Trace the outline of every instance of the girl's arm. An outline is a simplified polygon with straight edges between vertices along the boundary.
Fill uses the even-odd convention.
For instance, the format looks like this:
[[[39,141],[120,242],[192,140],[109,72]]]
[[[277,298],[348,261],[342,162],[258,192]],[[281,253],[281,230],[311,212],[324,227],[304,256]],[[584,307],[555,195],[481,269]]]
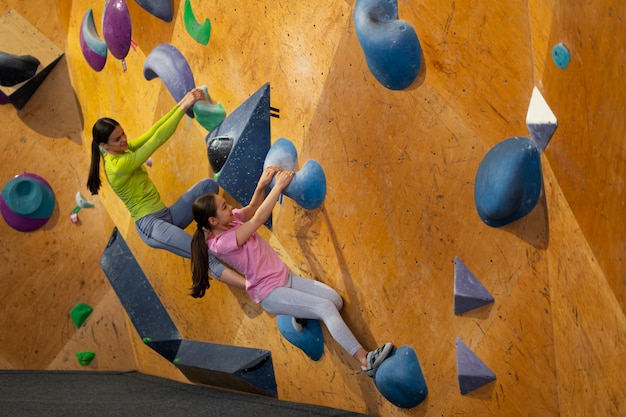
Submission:
[[[260,178],[250,203],[246,206],[241,209],[244,213],[244,222],[249,220],[255,214],[259,207],[263,202],[265,198],[265,189],[270,183],[275,174],[281,170],[279,167],[274,166],[270,166],[265,169],[262,174]]]
[[[237,246],[241,247],[258,228],[269,218],[276,203],[282,192],[289,184],[295,172],[289,171],[281,171],[274,174],[276,183],[270,192],[252,216],[250,220],[246,222],[241,226],[236,229]]]

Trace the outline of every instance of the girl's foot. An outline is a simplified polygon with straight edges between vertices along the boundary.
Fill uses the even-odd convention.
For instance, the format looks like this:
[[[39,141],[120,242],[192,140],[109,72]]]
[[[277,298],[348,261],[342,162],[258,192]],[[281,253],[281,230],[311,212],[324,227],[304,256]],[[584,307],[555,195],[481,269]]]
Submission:
[[[365,372],[368,376],[373,377],[381,363],[388,357],[391,352],[393,346],[391,342],[387,342],[382,346],[373,351],[368,352],[366,356],[367,368],[363,367],[363,372]]]

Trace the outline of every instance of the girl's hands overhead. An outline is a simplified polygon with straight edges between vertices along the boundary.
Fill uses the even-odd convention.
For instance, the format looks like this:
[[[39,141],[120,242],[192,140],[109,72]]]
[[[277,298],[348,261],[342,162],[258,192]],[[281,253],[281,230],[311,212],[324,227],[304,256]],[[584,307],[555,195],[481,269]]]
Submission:
[[[263,188],[269,185],[271,181],[277,173],[281,171],[281,168],[277,166],[269,166],[263,171],[261,176],[258,182],[258,186]]]
[[[281,190],[281,191],[285,189],[289,185],[295,174],[295,172],[291,171],[279,171],[275,176],[275,187]]]

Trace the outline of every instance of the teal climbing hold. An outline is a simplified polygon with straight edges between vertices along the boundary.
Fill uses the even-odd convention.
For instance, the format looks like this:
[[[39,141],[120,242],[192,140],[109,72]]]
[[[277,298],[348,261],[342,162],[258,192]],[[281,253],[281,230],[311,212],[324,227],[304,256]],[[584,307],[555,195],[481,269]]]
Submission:
[[[568,48],[562,43],[558,43],[553,47],[552,52],[553,61],[559,68],[564,69],[569,65],[570,59],[570,54]]]

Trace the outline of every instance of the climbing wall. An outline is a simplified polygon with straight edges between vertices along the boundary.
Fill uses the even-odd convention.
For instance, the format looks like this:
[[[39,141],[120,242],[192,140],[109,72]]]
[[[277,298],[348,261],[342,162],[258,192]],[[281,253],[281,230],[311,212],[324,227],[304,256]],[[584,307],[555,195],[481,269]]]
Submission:
[[[57,201],[52,218],[41,230],[19,233],[0,221],[3,308],[0,362],[3,368],[84,369],[74,357],[77,351],[95,351],[96,357],[86,369],[132,369],[187,382],[179,369],[143,342],[98,264],[114,226],[119,231],[183,339],[271,351],[279,399],[325,405],[379,416],[516,415],[550,416],[621,415],[626,409],[623,393],[626,331],[623,262],[625,227],[623,212],[624,138],[624,58],[618,52],[626,42],[623,28],[626,8],[616,0],[593,6],[569,2],[399,1],[397,16],[416,31],[422,52],[419,74],[407,88],[391,89],[381,84],[369,68],[354,22],[355,4],[344,2],[190,2],[198,21],[208,17],[213,28],[207,45],[194,41],[184,26],[185,1],[174,1],[172,21],[166,22],[129,0],[133,43],[123,61],[109,54],[101,71],[95,71],[84,58],[79,39],[83,17],[90,7],[100,36],[104,2],[56,0],[54,14],[37,1],[10,0],[0,11],[15,9],[66,54],[21,111],[5,104],[0,110],[8,141],[2,157],[2,184],[22,171],[34,171],[51,182]],[[77,190],[86,193],[91,127],[99,116],[118,118],[130,138],[142,133],[176,103],[161,78],[146,80],[142,69],[151,50],[163,43],[175,46],[186,59],[194,77],[229,114],[268,82],[271,106],[279,109],[280,118],[271,118],[271,143],[287,137],[298,150],[299,167],[314,159],[324,170],[327,187],[324,203],[309,211],[286,196],[273,212],[273,227],[261,232],[293,270],[332,285],[344,298],[343,317],[367,349],[388,341],[414,349],[429,390],[426,400],[408,410],[391,404],[326,333],[324,355],[315,362],[281,336],[275,320],[239,290],[214,282],[204,299],[189,298],[189,262],[166,252],[149,249],[141,242],[124,207],[106,185],[99,196],[87,197],[96,207],[79,211],[79,225],[69,220]],[[543,190],[535,208],[522,218],[499,228],[489,227],[477,214],[474,198],[475,175],[488,151],[508,137],[529,135],[526,119],[531,93],[536,86],[558,119],[558,127],[541,156]],[[187,116],[172,139],[155,154],[149,172],[168,203],[198,180],[211,174],[205,145],[206,128]],[[480,308],[454,314],[455,258],[462,262],[494,299]],[[494,380],[466,393],[460,385],[457,362],[460,345],[492,371]],[[95,308],[80,329],[76,329],[67,312],[80,301]],[[560,42],[569,49],[570,63],[562,69],[553,62],[552,48]],[[599,37],[599,27],[615,36]]]

